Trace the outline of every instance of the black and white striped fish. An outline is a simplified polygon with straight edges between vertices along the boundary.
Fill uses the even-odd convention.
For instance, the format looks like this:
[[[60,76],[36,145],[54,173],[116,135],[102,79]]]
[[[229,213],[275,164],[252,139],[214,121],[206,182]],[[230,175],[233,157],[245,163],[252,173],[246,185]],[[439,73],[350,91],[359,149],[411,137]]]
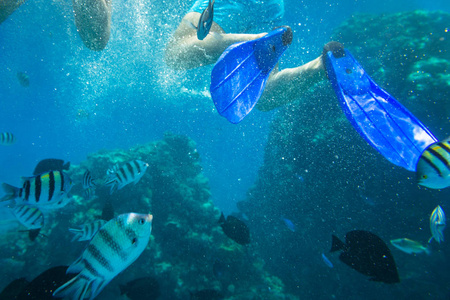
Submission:
[[[105,185],[111,185],[110,193],[112,194],[114,191],[119,190],[128,184],[133,182],[135,184],[140,180],[145,173],[149,165],[142,161],[138,160],[134,160],[124,164],[120,167],[117,165],[107,171],[107,177]]]
[[[44,216],[41,211],[37,208],[29,205],[17,205],[19,206],[15,206],[12,210],[18,221],[28,229],[30,230],[43,228],[44,222]]]
[[[93,237],[98,231],[106,222],[105,220],[96,220],[96,221],[89,223],[81,225],[78,229],[74,228],[69,228],[69,231],[75,234],[71,242],[76,241],[84,241],[91,240]]]
[[[86,189],[97,186],[96,185],[95,180],[92,179],[91,175],[89,170],[86,170],[83,176],[83,180],[82,183],[83,189]]]
[[[153,215],[149,214],[143,214],[130,213],[123,214],[111,220],[101,227],[89,243],[87,247],[79,258],[68,268],[67,273],[78,273],[75,277],[57,289],[53,294],[54,297],[69,297],[72,299],[83,299],[85,298],[94,299],[113,278],[125,269],[138,258],[145,249],[150,239]]]
[[[15,136],[11,133],[7,132],[2,132],[4,133],[0,133],[0,145],[11,145],[15,143],[16,141],[16,140]]]
[[[434,189],[441,189],[450,186],[450,140],[445,140],[445,141],[434,143],[424,150],[419,159],[416,168],[416,174],[419,184]]]
[[[59,208],[67,204],[69,199],[67,195],[72,187],[72,182],[68,175],[59,171],[51,171],[32,177],[28,177],[22,178],[23,186],[19,188],[3,183],[2,186],[6,194],[0,201],[5,201],[14,199],[16,205],[23,205],[25,204],[48,209]]]

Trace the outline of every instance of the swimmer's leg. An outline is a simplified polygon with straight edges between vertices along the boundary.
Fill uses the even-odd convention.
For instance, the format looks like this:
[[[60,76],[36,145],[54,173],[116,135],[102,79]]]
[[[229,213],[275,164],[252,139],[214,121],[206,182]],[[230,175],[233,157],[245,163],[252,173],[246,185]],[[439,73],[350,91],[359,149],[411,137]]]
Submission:
[[[7,19],[9,15],[13,13],[19,6],[25,2],[25,0],[0,0],[0,24]]]
[[[82,40],[86,47],[95,51],[102,51],[106,46],[110,37],[111,25],[111,0],[73,0],[73,7],[75,15],[75,21],[77,29]]]
[[[315,84],[326,78],[325,71],[321,56],[301,66],[294,68],[288,68],[278,72],[274,70],[269,78],[265,89],[259,102],[257,103],[256,108],[262,111],[268,111],[289,103],[296,99],[300,98],[304,94]]]
[[[168,66],[174,69],[181,70],[195,68],[215,63],[222,53],[231,45],[238,42],[253,40],[263,36],[267,33],[255,34],[227,34],[214,20],[210,32],[204,40],[198,40],[195,27],[197,26],[200,14],[196,12],[190,12],[183,18],[170,41],[167,43],[165,51],[165,61]]]

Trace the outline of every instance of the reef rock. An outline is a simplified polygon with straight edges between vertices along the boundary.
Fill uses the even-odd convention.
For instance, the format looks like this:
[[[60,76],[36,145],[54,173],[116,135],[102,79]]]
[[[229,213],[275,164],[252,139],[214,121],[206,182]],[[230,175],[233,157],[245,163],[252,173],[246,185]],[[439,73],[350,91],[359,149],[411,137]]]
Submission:
[[[259,172],[257,180],[244,201],[237,203],[241,212],[248,216],[252,236],[269,271],[281,279],[289,292],[303,298],[314,299],[334,298],[339,299],[388,299],[405,298],[409,295],[444,299],[447,292],[437,287],[444,286],[450,279],[435,257],[414,266],[433,274],[433,282],[417,275],[409,276],[414,270],[405,267],[406,261],[395,255],[401,278],[405,277],[405,284],[394,290],[365,280],[341,266],[336,256],[328,253],[331,247],[331,234],[341,234],[356,229],[370,230],[386,240],[394,236],[408,235],[424,241],[428,239],[427,222],[430,213],[443,196],[438,192],[418,187],[413,173],[391,164],[369,145],[353,128],[342,111],[329,82],[324,81],[299,100],[280,109],[273,122],[265,152],[264,163]],[[450,95],[448,72],[450,41],[450,15],[444,13],[415,11],[401,14],[383,15],[356,15],[338,28],[333,39],[343,43],[360,62],[372,78],[400,101],[441,138],[450,135],[448,99]],[[335,266],[332,270],[322,262],[321,253],[325,253]],[[284,219],[290,220],[295,226],[294,232],[285,225]]]

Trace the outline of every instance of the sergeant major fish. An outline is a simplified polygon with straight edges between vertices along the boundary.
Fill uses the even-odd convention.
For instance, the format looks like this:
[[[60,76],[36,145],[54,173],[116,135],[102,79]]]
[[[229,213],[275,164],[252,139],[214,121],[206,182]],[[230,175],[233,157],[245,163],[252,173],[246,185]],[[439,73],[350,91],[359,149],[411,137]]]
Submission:
[[[419,159],[416,166],[416,173],[418,184],[429,188],[440,189],[450,186],[450,143],[448,139],[444,141],[432,144],[426,149],[424,150]]]
[[[58,288],[53,294],[54,297],[70,297],[74,299],[83,299],[87,297],[94,299],[113,278],[125,269],[138,258],[145,249],[149,241],[151,232],[153,215],[149,214],[143,214],[129,213],[120,215],[106,223],[94,236],[81,256],[68,268],[67,273],[78,273],[75,277]]]
[[[22,177],[23,184],[22,188],[18,188],[3,182],[2,186],[6,194],[0,201],[5,201],[14,199],[16,204],[27,204],[42,208],[58,208],[64,206],[68,201],[67,195],[72,187],[72,182],[68,175],[59,171],[52,171],[32,177]]]
[[[83,176],[82,184],[84,191],[84,197],[88,200],[90,200],[95,194],[95,190],[96,184],[94,180],[93,180],[89,170],[86,170]]]
[[[15,137],[12,133],[7,132],[4,132],[0,133],[0,145],[11,145],[15,143],[16,142],[16,138]]]
[[[96,221],[89,223],[81,225],[78,229],[74,228],[69,228],[69,231],[75,234],[71,242],[76,241],[84,241],[91,240],[92,238],[98,231],[106,222],[105,220],[96,220]]]
[[[105,185],[111,185],[110,195],[117,190],[119,190],[130,183],[136,184],[142,177],[145,173],[149,165],[142,161],[138,160],[134,160],[124,164],[119,168],[117,164],[111,169],[108,170]]]
[[[443,230],[445,229],[446,225],[445,214],[441,207],[438,205],[433,211],[430,217],[430,228],[432,235],[429,240],[429,244],[433,238],[439,243],[444,240]]]
[[[37,208],[32,206],[26,205],[18,205],[13,208],[13,212],[19,222],[23,225],[29,230],[38,229],[42,228],[44,224],[44,217],[41,211]]]
[[[421,244],[420,243],[413,240],[411,240],[407,238],[402,238],[398,239],[390,240],[390,243],[397,248],[402,251],[409,254],[417,254],[426,252],[429,256],[430,252],[429,248],[425,247]]]

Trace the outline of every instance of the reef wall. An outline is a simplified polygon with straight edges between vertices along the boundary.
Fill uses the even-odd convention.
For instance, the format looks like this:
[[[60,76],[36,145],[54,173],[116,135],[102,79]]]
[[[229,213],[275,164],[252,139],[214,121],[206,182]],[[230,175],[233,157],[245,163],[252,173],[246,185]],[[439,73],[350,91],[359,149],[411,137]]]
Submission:
[[[444,258],[450,254],[448,245],[431,244],[433,254],[429,256],[414,256],[392,249],[402,282],[394,286],[372,282],[339,261],[337,253],[329,253],[332,233],[342,238],[350,230],[359,229],[372,231],[388,243],[390,239],[406,237],[425,243],[430,236],[428,217],[436,205],[447,205],[448,191],[433,191],[417,186],[415,174],[392,165],[366,143],[351,126],[341,109],[329,83],[325,81],[316,86],[304,97],[280,110],[272,124],[263,164],[254,187],[249,191],[247,199],[237,205],[247,217],[261,256],[272,273],[281,278],[290,292],[307,299],[397,299],[410,297],[442,299],[449,295],[449,260]],[[450,62],[450,15],[439,12],[416,11],[389,15],[356,15],[337,28],[333,40],[343,43],[363,66],[371,77],[415,114],[441,139],[450,135],[449,113],[450,79],[448,66]],[[324,252],[334,264],[334,268],[327,267],[320,256]],[[291,220],[295,227],[294,233],[284,223],[283,218]]]

